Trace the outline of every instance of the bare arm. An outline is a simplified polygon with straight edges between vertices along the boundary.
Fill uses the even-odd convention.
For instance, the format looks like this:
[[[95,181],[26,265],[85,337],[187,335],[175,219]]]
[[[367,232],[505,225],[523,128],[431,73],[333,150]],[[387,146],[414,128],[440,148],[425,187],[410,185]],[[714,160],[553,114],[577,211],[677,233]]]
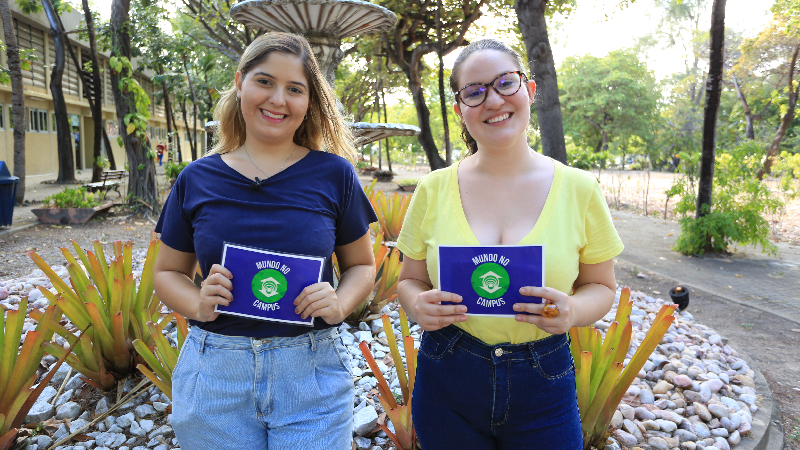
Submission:
[[[336,290],[327,282],[313,284],[305,288],[295,300],[296,312],[304,319],[309,316],[319,317],[329,324],[334,324],[342,321],[360,304],[366,300],[373,286],[375,277],[375,265],[369,231],[364,236],[347,245],[336,247],[335,252],[342,274],[339,284]]]
[[[573,286],[573,292],[571,296],[552,288],[524,287],[519,290],[522,295],[541,297],[547,301],[558,306],[559,316],[552,318],[547,318],[540,315],[528,315],[520,314],[515,317],[517,321],[534,324],[546,332],[553,334],[561,334],[567,332],[570,328],[575,326],[580,327],[592,324],[604,316],[610,309],[615,299],[616,287],[613,259],[597,264],[580,264],[578,276]],[[514,311],[541,314],[544,304],[526,303],[515,303]]]
[[[415,260],[405,256],[399,277],[398,290],[398,298],[407,315],[426,331],[433,331],[444,327],[453,323],[466,321],[466,306],[460,305],[441,305],[440,302],[444,301],[460,303],[463,299],[455,294],[432,289],[432,283],[428,274],[426,260]]]
[[[198,289],[193,282],[197,261],[195,253],[188,253],[176,250],[166,245],[162,241],[154,269],[154,284],[156,293],[161,301],[170,308],[187,318],[200,321],[214,321],[220,313],[213,311],[217,304],[227,306],[232,300],[232,293],[231,273],[223,267],[215,264],[203,284],[203,289]]]

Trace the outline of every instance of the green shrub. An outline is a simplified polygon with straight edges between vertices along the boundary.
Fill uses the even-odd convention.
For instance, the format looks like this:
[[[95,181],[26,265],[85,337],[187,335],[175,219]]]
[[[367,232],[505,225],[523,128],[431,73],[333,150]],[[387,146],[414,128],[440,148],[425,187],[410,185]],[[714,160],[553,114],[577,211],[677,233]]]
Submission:
[[[409,178],[405,179],[397,180],[396,183],[401,186],[415,186],[419,183],[420,179],[421,178]]]
[[[189,163],[185,162],[174,163],[168,160],[164,167],[164,173],[168,180],[174,182],[177,178],[180,173]]]
[[[729,245],[734,243],[745,245],[759,245],[765,253],[776,254],[777,248],[768,239],[770,231],[769,223],[763,214],[777,214],[784,205],[756,175],[762,165],[760,156],[763,151],[757,143],[744,143],[726,153],[719,154],[716,159],[712,200],[713,204],[704,206],[705,215],[699,219],[694,217],[697,196],[690,178],[678,179],[667,193],[668,197],[676,195],[681,197],[675,207],[675,213],[684,217],[680,219],[681,232],[673,249],[684,254],[727,253]]]
[[[574,152],[572,151],[568,153],[568,162],[570,166],[584,170],[589,170],[597,168],[604,169],[608,166],[609,159],[609,155],[608,151],[596,152],[586,149],[576,149]]]
[[[99,196],[93,193],[87,192],[85,188],[81,187],[82,188],[65,188],[64,191],[57,193],[44,199],[44,203],[51,207],[60,208],[90,208],[100,205]]]

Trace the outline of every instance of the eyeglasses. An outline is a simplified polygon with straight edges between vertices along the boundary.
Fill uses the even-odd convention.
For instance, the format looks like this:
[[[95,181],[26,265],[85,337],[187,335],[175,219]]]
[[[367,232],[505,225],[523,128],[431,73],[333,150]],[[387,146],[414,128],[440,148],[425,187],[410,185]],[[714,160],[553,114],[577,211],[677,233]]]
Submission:
[[[491,87],[500,95],[505,96],[511,96],[519,91],[524,78],[527,82],[527,78],[522,71],[514,71],[501,74],[489,83],[472,83],[460,89],[456,95],[456,101],[460,100],[465,105],[469,107],[476,107],[482,104],[486,98],[488,88]]]

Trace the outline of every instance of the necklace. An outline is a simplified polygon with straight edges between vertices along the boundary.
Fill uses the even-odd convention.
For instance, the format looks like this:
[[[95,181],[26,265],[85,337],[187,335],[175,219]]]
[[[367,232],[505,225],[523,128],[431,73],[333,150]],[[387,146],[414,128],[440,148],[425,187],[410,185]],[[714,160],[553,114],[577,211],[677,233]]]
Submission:
[[[255,190],[266,182],[269,177],[265,172],[258,167],[252,159],[246,146],[243,145],[247,156],[252,165],[266,177],[260,181],[258,177],[255,177],[255,181],[250,187]],[[294,148],[281,167],[273,176],[283,171],[286,165],[293,155],[297,148],[297,144],[295,144]]]

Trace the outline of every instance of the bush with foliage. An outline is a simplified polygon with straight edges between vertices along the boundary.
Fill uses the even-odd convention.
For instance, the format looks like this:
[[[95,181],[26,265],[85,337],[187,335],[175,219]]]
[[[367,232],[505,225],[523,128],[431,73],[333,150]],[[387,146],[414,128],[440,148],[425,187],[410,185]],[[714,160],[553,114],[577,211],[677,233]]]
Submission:
[[[420,179],[421,178],[407,178],[405,179],[397,180],[396,183],[401,186],[415,186],[419,183]]]
[[[567,156],[569,166],[584,170],[599,169],[605,169],[609,164],[610,156],[608,151],[597,152],[587,149],[576,149],[575,151],[569,152]]]
[[[164,166],[164,173],[166,177],[170,182],[174,182],[177,178],[181,172],[190,162],[182,162],[174,163],[168,160]]]
[[[101,196],[86,191],[86,188],[81,187],[79,188],[66,188],[62,191],[44,199],[44,203],[50,207],[55,208],[90,208],[100,205],[99,197]]]
[[[675,207],[675,213],[680,215],[681,233],[673,249],[684,254],[727,253],[730,244],[759,245],[765,253],[776,254],[777,248],[768,239],[770,231],[769,223],[763,214],[777,214],[784,205],[756,175],[762,164],[760,155],[764,152],[757,143],[746,142],[725,153],[718,154],[716,159],[713,192],[713,205],[704,205],[705,215],[695,219],[697,193],[693,188],[692,178],[678,179],[667,192],[667,197],[680,196],[679,200]]]

